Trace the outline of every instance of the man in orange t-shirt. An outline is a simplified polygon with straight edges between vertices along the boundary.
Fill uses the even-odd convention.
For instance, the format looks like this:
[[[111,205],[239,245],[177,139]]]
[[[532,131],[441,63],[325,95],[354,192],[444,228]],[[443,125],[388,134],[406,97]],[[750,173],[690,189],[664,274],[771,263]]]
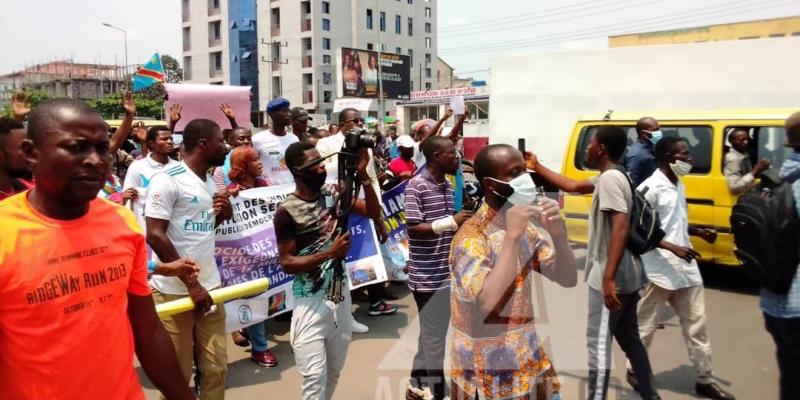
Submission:
[[[146,279],[148,267],[143,236],[131,211],[96,197],[110,168],[109,141],[103,120],[83,102],[69,99],[58,99],[42,103],[31,113],[28,129],[29,138],[22,143],[26,158],[32,167],[37,185],[29,191],[15,195],[0,203],[0,372],[0,399],[143,399],[144,395],[134,368],[134,348],[144,370],[158,388],[170,399],[194,399],[193,394],[182,377],[171,342],[157,316]]]

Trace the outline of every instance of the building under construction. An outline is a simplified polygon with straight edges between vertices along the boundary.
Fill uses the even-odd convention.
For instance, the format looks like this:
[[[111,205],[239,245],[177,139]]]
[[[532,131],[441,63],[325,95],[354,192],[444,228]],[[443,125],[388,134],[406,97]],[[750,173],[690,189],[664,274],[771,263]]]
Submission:
[[[18,71],[0,76],[0,106],[10,103],[13,93],[27,88],[44,92],[51,98],[64,97],[86,100],[100,98],[106,95],[123,89],[126,76],[130,76],[130,71],[126,71],[123,66],[97,64],[77,63],[67,60],[63,60],[30,66]]]

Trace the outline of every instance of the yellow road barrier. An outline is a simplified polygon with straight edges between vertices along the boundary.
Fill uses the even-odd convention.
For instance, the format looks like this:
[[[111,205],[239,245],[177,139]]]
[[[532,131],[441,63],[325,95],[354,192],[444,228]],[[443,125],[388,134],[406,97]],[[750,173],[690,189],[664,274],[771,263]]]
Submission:
[[[231,286],[215,289],[209,292],[215,304],[221,305],[225,302],[239,298],[253,296],[265,292],[269,286],[269,279],[265,278],[254,280]],[[157,305],[156,308],[159,317],[166,317],[195,309],[194,304],[188,296],[183,298],[165,303]]]

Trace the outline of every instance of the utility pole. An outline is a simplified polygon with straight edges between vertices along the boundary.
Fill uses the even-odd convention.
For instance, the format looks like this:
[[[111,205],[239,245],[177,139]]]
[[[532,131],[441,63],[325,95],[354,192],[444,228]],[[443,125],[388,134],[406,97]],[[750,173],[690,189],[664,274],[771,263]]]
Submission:
[[[385,103],[383,89],[382,64],[381,60],[382,56],[381,28],[386,26],[386,20],[381,20],[381,15],[378,0],[376,0],[375,3],[379,21],[377,33],[378,38],[377,42],[378,46],[378,56],[377,58],[378,70],[378,123],[379,131],[383,132],[383,127],[385,120]],[[382,21],[384,25],[381,25]]]
[[[104,22],[102,25],[107,27],[113,29],[117,30],[123,33],[124,37],[125,66],[122,74],[126,77],[126,85],[129,89],[131,83],[129,78],[128,71],[128,65],[129,67],[128,60],[127,39],[127,35],[126,30],[123,29]]]

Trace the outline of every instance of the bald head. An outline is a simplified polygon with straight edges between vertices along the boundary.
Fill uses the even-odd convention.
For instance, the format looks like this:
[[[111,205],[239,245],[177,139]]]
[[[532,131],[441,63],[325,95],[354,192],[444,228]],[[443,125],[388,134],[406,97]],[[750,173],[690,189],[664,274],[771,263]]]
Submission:
[[[88,125],[92,125],[97,124],[100,129],[106,129],[106,124],[99,114],[82,101],[74,99],[64,98],[60,98],[46,101],[34,108],[29,117],[28,132],[29,138],[37,145],[41,144],[48,133],[53,133],[63,122],[79,120]]]
[[[512,146],[505,144],[494,144],[483,148],[477,155],[474,161],[474,170],[477,180],[481,182],[487,177],[496,178],[496,174],[500,166],[507,162],[510,159],[519,151]]]
[[[648,132],[652,132],[660,129],[658,121],[652,117],[641,117],[637,122],[635,128],[638,136],[641,137],[644,135],[646,136]]]
[[[785,127],[787,138],[787,145],[791,146],[797,149],[800,149],[800,112],[797,112],[788,117],[785,123]]]

